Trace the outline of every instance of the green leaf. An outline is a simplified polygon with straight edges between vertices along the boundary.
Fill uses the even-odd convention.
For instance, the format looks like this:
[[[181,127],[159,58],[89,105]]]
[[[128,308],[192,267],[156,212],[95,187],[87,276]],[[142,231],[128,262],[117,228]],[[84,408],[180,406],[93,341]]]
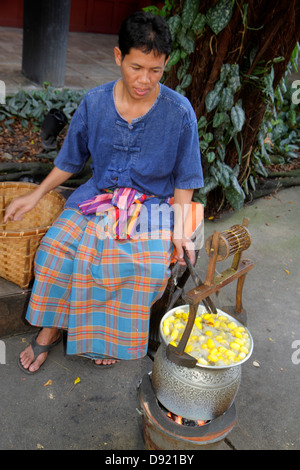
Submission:
[[[189,58],[187,56],[184,60],[183,58],[182,64],[178,67],[177,72],[177,77],[179,81],[183,79],[183,78],[186,74],[191,62]]]
[[[207,124],[207,120],[205,116],[201,116],[198,121],[198,129],[200,129],[206,126]]]
[[[225,82],[225,81],[227,78],[227,76],[229,76],[231,68],[230,64],[224,64],[221,66],[220,73],[220,81]]]
[[[41,118],[41,117],[43,114],[44,108],[43,104],[41,104],[35,108],[34,109],[31,114],[31,116],[37,118],[37,119]]]
[[[248,197],[249,194],[248,181],[249,180],[245,180],[243,184],[243,189],[245,193]]]
[[[225,189],[225,196],[227,200],[230,204],[235,210],[239,210],[243,208],[245,198],[245,194],[243,190],[239,184],[236,178],[237,177],[232,176],[231,179],[231,186]]]
[[[182,11],[182,15],[181,17],[183,26],[187,27],[185,28],[190,28],[192,25],[195,19],[199,9],[200,4],[200,0],[185,0]]]
[[[299,154],[296,153],[291,151],[288,151],[286,154],[287,157],[292,158],[298,159],[299,158]]]
[[[226,149],[225,146],[220,143],[217,149],[217,152],[219,157],[222,162],[224,162],[225,158]]]
[[[185,95],[186,94],[184,89],[182,89],[180,85],[177,85],[175,89],[175,91],[183,95],[184,97]]]
[[[231,64],[229,67],[227,74],[226,81],[227,85],[232,88],[233,93],[237,93],[235,92],[240,88],[241,84],[240,80],[239,65],[237,64]]]
[[[199,144],[201,151],[203,151],[207,150],[207,149],[209,145],[209,143],[204,140],[200,140],[199,143]]]
[[[187,31],[183,28],[177,38],[180,46],[181,46],[183,50],[186,54],[190,54],[194,52],[195,42],[195,37],[194,33],[190,30],[191,31]]]
[[[268,173],[265,168],[260,158],[258,157],[257,156],[256,160],[253,165],[256,172],[261,175],[265,177],[268,177]]]
[[[228,86],[231,88],[234,94],[237,92],[241,85],[240,78],[239,76],[232,76],[234,77],[230,77],[227,81]]]
[[[219,179],[221,175],[220,169],[213,165],[212,164],[209,168],[209,172],[215,179],[218,183],[219,185]]]
[[[238,156],[239,163],[241,164],[242,162],[242,149],[238,141],[236,133],[235,134],[233,130],[233,138],[236,148]]]
[[[24,117],[30,116],[30,113],[32,109],[31,106],[30,102],[28,101],[19,113],[20,116],[26,118]]]
[[[202,32],[206,24],[206,17],[204,14],[198,13],[194,21],[192,26],[192,30],[199,34]]]
[[[234,0],[219,0],[219,2],[207,12],[206,16],[207,22],[210,27],[215,34],[217,34],[225,28],[229,22],[232,16],[233,10]]]
[[[236,105],[231,108],[230,117],[231,115],[231,121],[233,125],[234,129],[234,131],[239,132],[241,131],[245,122],[245,113],[243,109],[240,106]]]
[[[215,152],[211,151],[212,152],[207,152],[206,156],[208,163],[212,163],[215,159],[216,155],[215,156]]]
[[[250,175],[249,178],[249,182],[254,192],[256,190],[256,186],[255,181],[253,175]]]
[[[224,112],[220,113],[216,113],[214,114],[213,123],[213,127],[216,128],[220,126],[220,125],[224,123],[227,117],[227,114]]]
[[[201,203],[204,207],[206,206],[207,202],[207,197],[198,191],[196,192],[194,192],[193,201]]]
[[[217,92],[221,94],[221,92],[224,86],[224,82],[221,80],[219,80],[215,83],[214,90]]]
[[[192,75],[188,74],[184,76],[182,82],[180,84],[181,88],[184,89],[188,87],[192,82]]]
[[[234,103],[234,99],[232,91],[232,89],[228,87],[225,87],[222,91],[219,104],[219,110],[222,111],[230,111]]]
[[[222,162],[217,162],[218,166],[220,170],[219,175],[219,182],[224,188],[228,188],[230,185],[231,181],[231,177],[230,172],[227,165],[220,163]]]
[[[178,16],[180,15],[176,15],[172,16],[167,20],[168,24],[172,39],[172,41],[174,41],[177,33],[178,33],[179,30],[181,25],[181,18]]]
[[[213,134],[209,132],[205,134],[204,135],[204,140],[208,143],[212,142],[213,138]]]
[[[257,140],[260,146],[261,154],[262,157],[265,163],[270,164],[271,162],[268,154],[266,150],[264,139],[264,135],[262,131],[263,130],[260,130],[257,136]]]
[[[207,95],[205,99],[205,104],[208,112],[209,112],[216,108],[218,105],[220,101],[220,97],[221,99],[219,92],[216,90],[211,90]]]
[[[169,60],[165,68],[165,71],[169,71],[180,59],[181,52],[180,49],[176,49],[171,52]]]
[[[199,192],[201,195],[205,195],[207,194],[218,186],[218,182],[214,176],[206,176],[204,179],[204,187],[199,190]]]

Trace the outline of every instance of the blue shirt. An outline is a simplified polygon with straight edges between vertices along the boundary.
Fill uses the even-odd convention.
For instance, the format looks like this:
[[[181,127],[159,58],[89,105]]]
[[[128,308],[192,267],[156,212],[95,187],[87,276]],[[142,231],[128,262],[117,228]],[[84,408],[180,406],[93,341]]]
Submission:
[[[144,205],[152,204],[174,195],[174,189],[195,189],[203,186],[203,177],[200,154],[197,119],[190,102],[182,95],[161,84],[157,99],[147,113],[129,123],[118,113],[114,100],[114,81],[90,90],[85,96],[78,107],[71,121],[68,132],[60,152],[55,161],[55,165],[62,170],[73,173],[80,172],[91,155],[92,178],[75,190],[66,203],[66,207],[78,209],[78,204],[110,188],[123,187],[130,187],[148,195],[157,195],[159,199],[149,198]]]

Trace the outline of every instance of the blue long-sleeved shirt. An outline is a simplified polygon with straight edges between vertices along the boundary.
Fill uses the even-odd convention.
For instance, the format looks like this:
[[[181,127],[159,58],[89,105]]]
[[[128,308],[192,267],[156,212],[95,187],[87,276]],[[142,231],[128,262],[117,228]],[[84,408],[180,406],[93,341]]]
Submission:
[[[110,188],[123,187],[130,187],[146,194],[156,195],[160,199],[150,198],[143,204],[147,206],[174,195],[174,189],[195,189],[203,186],[203,178],[200,154],[197,121],[195,114],[189,101],[180,94],[161,84],[158,96],[152,107],[145,115],[133,120],[130,124],[118,113],[114,100],[114,81],[90,90],[85,96],[74,114],[66,137],[60,152],[55,161],[55,165],[62,170],[73,173],[80,172],[91,155],[93,176],[84,184],[77,188],[67,201],[66,206],[78,209],[78,204]]]

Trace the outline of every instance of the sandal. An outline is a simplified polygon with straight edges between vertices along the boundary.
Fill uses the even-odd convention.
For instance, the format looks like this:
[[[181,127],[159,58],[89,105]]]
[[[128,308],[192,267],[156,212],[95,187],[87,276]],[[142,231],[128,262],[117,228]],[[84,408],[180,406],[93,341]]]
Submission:
[[[37,335],[32,338],[30,345],[32,348],[34,356],[33,359],[32,363],[35,362],[36,358],[41,354],[45,352],[48,352],[60,343],[62,339],[63,335],[61,335],[59,339],[53,343],[49,345],[39,345],[36,341],[36,339],[39,333]],[[28,369],[24,368],[22,364],[19,355],[18,361],[18,365],[22,371],[28,374],[32,375],[36,373],[40,370],[40,368],[36,371],[30,371],[28,367]]]

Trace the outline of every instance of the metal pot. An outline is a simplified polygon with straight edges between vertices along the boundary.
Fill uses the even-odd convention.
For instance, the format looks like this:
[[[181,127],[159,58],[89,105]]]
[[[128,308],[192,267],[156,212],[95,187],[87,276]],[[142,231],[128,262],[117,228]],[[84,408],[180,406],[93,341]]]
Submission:
[[[241,379],[241,364],[244,360],[231,366],[218,367],[212,366],[204,366],[198,363],[195,367],[191,368],[178,365],[168,359],[166,354],[167,342],[162,332],[161,328],[161,334],[162,342],[155,355],[152,374],[152,384],[157,398],[160,403],[171,412],[188,419],[195,420],[211,420],[221,415],[227,411],[233,402],[237,394]],[[165,319],[172,314],[175,309],[173,309],[164,316],[161,321],[161,327]],[[249,358],[253,349],[253,341],[250,332],[247,330],[251,340],[251,349],[247,357]],[[237,323],[237,321],[224,312],[221,313],[225,315]],[[189,306],[184,306],[180,308],[187,308],[188,310]]]

